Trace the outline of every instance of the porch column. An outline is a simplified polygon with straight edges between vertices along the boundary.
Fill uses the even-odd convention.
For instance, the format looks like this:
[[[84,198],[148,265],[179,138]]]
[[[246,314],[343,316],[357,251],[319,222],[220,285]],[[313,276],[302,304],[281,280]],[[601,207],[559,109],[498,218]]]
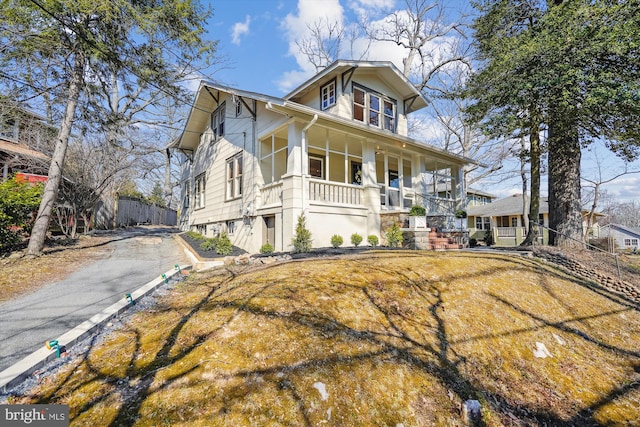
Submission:
[[[466,192],[464,180],[464,168],[460,166],[452,166],[452,176],[456,177],[455,197],[456,201],[456,210],[461,209],[466,211]]]
[[[367,141],[362,144],[362,182],[364,193],[364,205],[368,208],[367,235],[375,235],[380,237],[380,190],[377,183],[376,166],[376,157],[375,155],[376,147],[375,143]]]
[[[295,235],[295,230],[298,218],[303,211],[303,181],[302,177],[304,169],[303,160],[307,158],[302,154],[302,132],[304,124],[294,122],[289,124],[288,129],[288,145],[287,172],[282,178],[283,183],[282,194],[282,250],[287,251],[292,249],[291,244],[292,240]],[[309,221],[307,217],[307,226]]]

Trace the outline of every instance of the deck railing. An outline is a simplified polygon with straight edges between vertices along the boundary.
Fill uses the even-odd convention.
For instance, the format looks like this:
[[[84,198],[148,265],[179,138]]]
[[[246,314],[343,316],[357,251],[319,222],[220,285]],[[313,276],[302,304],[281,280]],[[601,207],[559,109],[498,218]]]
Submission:
[[[328,204],[345,205],[362,205],[363,203],[364,195],[362,186],[346,184],[321,180],[309,179],[309,197],[310,201],[323,202]]]

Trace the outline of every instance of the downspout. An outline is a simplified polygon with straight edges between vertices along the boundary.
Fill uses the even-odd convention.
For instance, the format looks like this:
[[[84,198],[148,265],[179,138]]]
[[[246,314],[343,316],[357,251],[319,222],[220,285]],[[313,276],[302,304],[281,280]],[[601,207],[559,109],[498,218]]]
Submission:
[[[305,162],[306,143],[307,133],[308,129],[315,124],[318,118],[318,114],[314,114],[314,116],[310,122],[304,127],[302,131],[301,146],[301,157],[302,175],[301,179],[302,187],[302,204],[303,214],[306,210],[306,205],[307,203],[305,193],[306,195],[305,179],[308,173],[308,162]]]

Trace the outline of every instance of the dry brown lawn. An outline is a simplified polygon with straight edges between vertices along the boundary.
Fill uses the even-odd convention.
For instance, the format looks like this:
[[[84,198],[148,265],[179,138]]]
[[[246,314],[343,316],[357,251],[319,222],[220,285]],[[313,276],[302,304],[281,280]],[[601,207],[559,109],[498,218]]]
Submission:
[[[45,380],[27,396],[12,398],[12,402],[70,404],[71,425],[208,426],[464,426],[460,408],[464,401],[475,398],[482,404],[482,424],[489,426],[546,425],[640,425],[640,306],[587,282],[578,280],[533,260],[507,255],[472,253],[444,253],[380,251],[332,259],[311,259],[259,268],[235,267],[192,275],[153,309],[138,313],[99,344]],[[544,359],[533,354],[543,344],[549,352]]]

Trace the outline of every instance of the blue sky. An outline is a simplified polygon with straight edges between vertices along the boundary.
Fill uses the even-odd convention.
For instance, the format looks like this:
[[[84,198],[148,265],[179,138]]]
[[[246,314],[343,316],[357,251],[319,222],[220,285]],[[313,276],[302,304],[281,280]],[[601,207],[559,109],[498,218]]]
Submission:
[[[366,13],[372,21],[380,20],[383,15],[382,11],[399,10],[404,4],[404,0],[219,0],[210,2],[214,15],[209,18],[208,37],[219,41],[218,53],[224,58],[223,67],[218,67],[207,78],[226,85],[275,96],[282,96],[314,74],[314,69],[298,51],[295,42],[308,34],[307,25],[319,19],[349,23]],[[600,173],[604,179],[614,176],[624,169],[624,164],[603,147],[583,152],[583,175],[593,178]],[[640,173],[618,178],[614,183],[605,185],[605,189],[621,201],[640,201]],[[518,178],[507,180],[501,179],[476,186],[502,197],[521,191],[521,183]],[[369,60],[391,60],[401,69],[402,53],[395,46],[381,45],[370,51]],[[453,19],[464,13],[468,14],[473,12],[467,1],[463,0],[443,1],[447,16]],[[640,160],[629,165],[629,169],[640,170]],[[546,179],[542,184],[542,192],[546,195]]]

